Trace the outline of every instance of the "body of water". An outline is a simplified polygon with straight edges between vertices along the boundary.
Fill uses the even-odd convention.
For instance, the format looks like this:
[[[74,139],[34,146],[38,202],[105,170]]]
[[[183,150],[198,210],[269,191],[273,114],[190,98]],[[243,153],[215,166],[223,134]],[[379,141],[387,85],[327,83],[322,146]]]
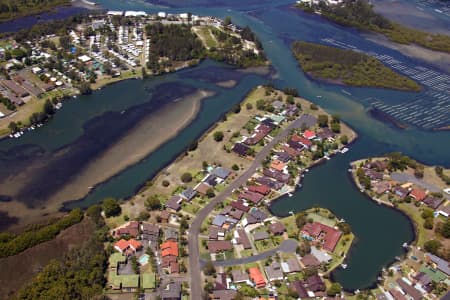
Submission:
[[[355,188],[347,173],[350,161],[391,151],[400,151],[428,164],[450,165],[450,133],[426,131],[411,127],[406,130],[397,130],[388,124],[372,119],[367,112],[372,98],[389,106],[400,105],[423,95],[426,105],[435,100],[425,97],[430,88],[419,94],[364,88],[345,88],[311,81],[302,73],[290,51],[290,43],[297,39],[315,42],[321,42],[327,38],[353,45],[359,49],[389,55],[407,64],[433,69],[423,61],[417,61],[398,52],[368,40],[357,31],[332,24],[315,15],[308,15],[291,7],[293,1],[222,0],[173,0],[149,2],[100,0],[102,7],[115,10],[140,9],[150,12],[179,12],[190,11],[195,14],[223,17],[230,15],[235,22],[242,26],[249,25],[262,42],[268,57],[272,63],[275,75],[269,78],[255,75],[244,75],[214,63],[207,62],[198,67],[151,80],[125,82],[71,102],[46,126],[17,140],[7,140],[0,142],[2,179],[10,174],[9,170],[3,171],[3,164],[18,172],[27,166],[27,160],[20,160],[22,154],[30,160],[43,155],[53,156],[56,151],[73,146],[89,132],[90,124],[100,118],[95,136],[105,136],[105,147],[117,137],[107,135],[107,131],[117,131],[117,135],[126,133],[128,127],[117,121],[109,122],[103,116],[130,109],[154,99],[145,90],[157,91],[156,86],[164,84],[165,89],[207,89],[215,91],[216,95],[205,101],[196,119],[176,137],[163,145],[140,162],[128,168],[97,187],[84,199],[66,204],[67,208],[92,204],[108,196],[123,198],[129,197],[148,179],[180,153],[237,102],[241,101],[247,92],[257,85],[271,80],[278,88],[293,87],[298,89],[300,95],[320,105],[333,114],[337,114],[358,132],[359,138],[347,154],[337,156],[325,164],[315,168],[306,175],[302,189],[296,191],[292,197],[279,199],[270,209],[279,216],[317,206],[329,208],[340,218],[344,218],[353,228],[356,238],[347,262],[349,268],[334,272],[334,278],[347,289],[365,288],[373,285],[380,270],[402,253],[402,244],[414,238],[414,232],[408,219],[401,213],[373,203]],[[214,82],[233,77],[239,83],[232,89],[219,88]],[[93,138],[82,146],[97,150]],[[52,174],[47,173],[39,174],[30,172],[30,176],[45,176],[52,180]],[[225,69],[223,77],[215,77]],[[87,161],[92,158],[82,155]],[[21,149],[27,149],[24,155]],[[45,204],[45,196],[41,201]]]

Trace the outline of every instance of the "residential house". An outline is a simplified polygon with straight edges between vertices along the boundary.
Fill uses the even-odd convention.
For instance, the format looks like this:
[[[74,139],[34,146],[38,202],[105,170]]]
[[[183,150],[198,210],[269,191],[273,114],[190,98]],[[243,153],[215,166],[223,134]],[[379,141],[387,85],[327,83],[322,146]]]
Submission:
[[[263,222],[268,217],[266,213],[265,213],[259,209],[255,208],[252,208],[249,212],[249,214],[257,220],[257,222]]]
[[[268,169],[264,169],[263,172],[264,175],[272,178],[278,181],[279,182],[286,184],[288,183],[290,179],[290,175],[279,171]]]
[[[263,288],[266,286],[266,282],[263,275],[258,267],[252,267],[248,270],[249,272],[249,276],[251,280],[252,280],[256,287],[257,288]]]
[[[166,228],[164,231],[164,239],[167,241],[171,241],[169,240],[176,241],[178,240],[178,231],[176,229],[172,228]]]
[[[450,276],[450,263],[447,261],[437,256],[430,253],[426,253],[426,256],[425,254],[426,259],[436,265],[436,268],[444,273],[448,276]]]
[[[325,288],[325,284],[319,275],[316,274],[307,278],[304,282],[305,285],[307,289],[313,292],[325,291],[326,287]]]
[[[414,199],[417,201],[421,201],[425,199],[427,194],[426,193],[426,192],[421,189],[417,188],[413,188],[409,195]]]
[[[340,231],[329,226],[316,222],[312,222],[314,223],[309,223],[305,224],[302,230],[302,234],[305,236],[308,236],[321,244],[324,249],[330,252],[333,252],[342,234]]]
[[[265,231],[258,231],[254,233],[253,232],[253,237],[254,241],[258,241],[267,239],[269,238],[269,234]]]
[[[183,200],[183,198],[177,195],[173,195],[165,204],[165,206],[166,208],[174,211],[177,212],[181,209],[181,204]]]
[[[443,198],[439,198],[430,196],[427,196],[423,201],[427,206],[433,209],[437,209],[443,202],[444,200]]]
[[[250,192],[253,192],[258,193],[265,196],[269,194],[271,190],[267,185],[263,185],[263,184],[261,185],[252,185],[247,187]]]
[[[251,249],[252,247],[249,239],[244,229],[239,229],[235,231],[235,235],[237,243],[242,245],[244,249]]]
[[[164,223],[168,223],[171,213],[169,211],[165,210],[163,210],[159,215],[160,219],[161,217],[161,222]]]
[[[270,264],[270,265],[265,267],[265,271],[267,276],[268,281],[271,282],[276,281],[280,281],[284,279],[284,276],[281,267],[280,263],[279,263],[275,261]]]
[[[233,146],[232,151],[241,156],[247,156],[248,153],[250,148],[246,145],[241,143],[237,143]]]
[[[303,137],[307,138],[307,139],[311,140],[315,138],[316,138],[316,133],[314,131],[310,130],[305,130],[303,133]]]
[[[139,222],[135,221],[131,221],[113,230],[113,235],[115,238],[119,238],[123,236],[136,237],[139,235]]]
[[[272,234],[277,235],[282,235],[286,230],[285,225],[280,222],[276,222],[269,225],[269,230]]]
[[[282,152],[277,152],[275,155],[275,156],[279,161],[285,163],[283,164],[287,164],[291,159],[291,155],[288,155],[290,154],[284,151],[280,151]]]
[[[303,256],[301,260],[301,262],[305,268],[308,267],[316,267],[320,266],[321,263],[320,262],[315,256],[311,254],[306,254],[308,255]]]
[[[247,273],[240,270],[232,270],[232,271],[231,275],[234,283],[242,283],[249,282],[249,277]]]
[[[230,176],[231,172],[231,171],[223,167],[217,167],[210,173],[214,176],[220,178],[224,180],[226,179]]]
[[[413,300],[419,300],[423,299],[423,294],[418,290],[409,284],[402,278],[403,279],[397,279],[397,283],[403,291],[411,297],[412,297]]]
[[[237,200],[239,201],[232,201],[230,204],[231,207],[238,210],[245,212],[248,212],[250,209],[250,207],[244,204],[245,203],[241,200]]]
[[[237,295],[237,291],[233,290],[223,289],[221,290],[214,290],[213,293],[213,299],[216,300],[231,300],[235,299],[236,295]]]
[[[206,195],[208,191],[211,187],[210,185],[204,182],[200,182],[197,186],[195,186],[194,190],[200,194],[202,195]]]
[[[187,188],[187,189],[183,191],[180,195],[180,196],[188,201],[190,201],[196,196],[197,192],[191,188]]]
[[[301,147],[300,151],[299,149],[291,147],[287,145],[283,145],[285,146],[282,146],[283,151],[284,151],[292,158],[299,156],[301,152],[302,149],[303,151],[303,147]],[[300,144],[295,144],[298,145]]]
[[[391,189],[391,186],[390,182],[386,181],[379,181],[381,182],[376,182],[373,186],[374,191],[379,195],[383,194],[387,192]]]
[[[208,241],[208,251],[211,253],[219,253],[224,251],[228,251],[233,249],[233,245],[232,245],[231,241],[225,240],[223,241]]]
[[[145,222],[144,221],[141,225],[142,236],[141,234],[142,239],[147,240],[150,242],[155,243],[157,243],[159,239],[160,229],[158,225]]]
[[[407,300],[407,298],[398,290],[394,288],[390,288],[392,289],[389,289],[389,294],[396,300]]]
[[[406,189],[400,186],[396,186],[394,189],[394,194],[400,198],[403,199],[407,196],[408,196],[409,191]]]
[[[161,299],[164,300],[180,300],[181,298],[181,284],[178,282],[172,282],[167,285],[166,289],[162,290],[161,293]]]
[[[306,288],[302,282],[298,280],[297,280],[293,282],[292,281],[291,287],[297,294],[300,299],[303,299],[310,298],[306,289]]]
[[[179,253],[178,243],[175,241],[165,241],[167,242],[163,242],[160,246],[161,252],[161,257],[166,257],[170,256],[174,257],[178,257]]]
[[[291,139],[292,142],[298,143],[304,147],[309,149],[313,144],[310,140],[304,137],[294,134]],[[292,146],[291,143],[290,146]]]
[[[317,137],[322,140],[326,140],[333,139],[335,136],[335,134],[330,128],[326,127],[317,132]]]
[[[127,240],[122,239],[115,243],[114,248],[118,251],[123,254],[130,255],[143,248],[142,244],[140,242],[133,239]]]
[[[285,185],[282,183],[277,181],[270,178],[266,176],[261,176],[263,177],[257,177],[255,181],[258,183],[265,185],[269,187],[274,190],[279,190]]]
[[[248,190],[246,192],[245,190],[241,192],[238,197],[240,199],[244,199],[254,203],[254,204],[258,204],[263,198],[264,197],[262,194],[254,192],[252,192]]]
[[[276,159],[271,162],[270,168],[275,170],[281,172],[285,169],[286,165],[282,162]]]
[[[301,267],[299,263],[297,258],[293,257],[292,257],[281,263],[281,268],[282,266],[283,273],[292,273],[299,272],[301,271]]]

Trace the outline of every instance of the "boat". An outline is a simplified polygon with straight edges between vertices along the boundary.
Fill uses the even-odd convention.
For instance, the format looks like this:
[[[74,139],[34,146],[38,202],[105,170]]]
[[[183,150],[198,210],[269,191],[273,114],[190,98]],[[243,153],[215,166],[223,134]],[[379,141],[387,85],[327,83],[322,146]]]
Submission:
[[[291,193],[287,193],[289,197],[292,197],[293,195]]]
[[[319,98],[323,98],[322,97],[321,95],[319,95],[315,97]]]
[[[301,185],[303,184],[299,183],[296,185],[300,188],[303,186]]]
[[[348,148],[344,148],[340,151],[342,155],[343,154],[344,154],[350,150]]]
[[[351,93],[343,89],[341,91],[345,94],[349,95],[353,95]]]
[[[407,242],[406,242],[404,243],[403,243],[402,247],[404,248],[408,248],[409,247]]]
[[[342,269],[346,269],[347,268],[347,264],[343,264],[345,263],[341,264]]]
[[[123,114],[127,111],[124,110],[119,113],[122,114]]]

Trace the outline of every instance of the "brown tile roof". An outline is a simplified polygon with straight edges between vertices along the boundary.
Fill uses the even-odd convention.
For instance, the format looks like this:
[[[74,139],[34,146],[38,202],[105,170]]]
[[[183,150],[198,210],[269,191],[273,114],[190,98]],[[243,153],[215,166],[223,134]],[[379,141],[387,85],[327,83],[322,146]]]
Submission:
[[[232,241],[226,240],[222,241],[208,241],[208,251],[211,253],[216,253],[233,249],[233,246],[231,242]]]

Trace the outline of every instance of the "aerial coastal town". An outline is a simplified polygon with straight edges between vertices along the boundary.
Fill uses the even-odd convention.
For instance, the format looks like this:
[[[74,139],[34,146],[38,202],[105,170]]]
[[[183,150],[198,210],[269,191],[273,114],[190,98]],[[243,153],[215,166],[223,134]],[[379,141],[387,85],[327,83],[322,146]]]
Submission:
[[[163,75],[195,67],[207,59],[222,63],[234,74],[230,80],[198,83],[197,92],[214,86],[191,121],[195,125],[206,102],[218,94],[231,101],[218,117],[208,123],[163,165],[154,171],[145,168],[146,177],[127,195],[103,190],[87,201],[105,182],[89,187],[86,198],[64,202],[56,215],[47,214],[47,203],[26,203],[28,209],[36,209],[42,222],[19,226],[19,219],[0,209],[0,237],[0,299],[11,299],[212,300],[284,300],[295,299],[404,300],[450,300],[450,170],[446,161],[447,137],[444,132],[423,133],[417,128],[390,128],[378,120],[357,127],[369,115],[370,107],[360,104],[372,101],[372,95],[410,95],[430,92],[427,87],[354,48],[340,49],[314,43],[316,36],[309,41],[282,33],[282,38],[289,40],[291,56],[286,62],[303,72],[304,89],[288,84],[295,74],[284,70],[284,63],[274,59],[280,46],[269,27],[261,27],[265,35],[264,46],[250,27],[262,19],[259,4],[252,4],[239,11],[236,25],[230,17],[199,16],[191,13],[149,13],[138,10],[94,10],[52,21],[38,22],[30,28],[14,32],[2,32],[0,40],[0,144],[0,168],[24,164],[17,177],[27,177],[38,157],[42,166],[53,153],[45,147],[67,150],[58,143],[47,145],[30,142],[23,135],[35,135],[49,126],[49,142],[53,131],[67,132],[62,128],[50,127],[52,118],[69,101],[91,99],[93,93],[119,81],[135,79],[164,81]],[[341,177],[348,181],[353,200],[366,201],[370,211],[348,208],[380,235],[387,234],[365,219],[377,209],[393,214],[397,219],[404,218],[412,237],[399,243],[395,254],[378,265],[373,280],[351,289],[339,275],[353,270],[356,261],[351,258],[362,244],[362,233],[340,207],[312,204],[277,210],[277,204],[292,200],[309,202],[303,196],[312,172],[342,166]],[[276,22],[286,13],[294,28],[294,18],[303,18],[312,24],[323,17],[330,32],[332,22],[364,31],[365,39],[371,31],[403,45],[450,53],[450,38],[445,34],[416,30],[387,19],[373,10],[374,4],[364,0],[297,0],[287,8],[264,7],[264,15],[277,11]],[[25,17],[28,0],[17,3],[0,0],[0,21],[14,19],[14,13]],[[339,182],[330,172],[320,178],[319,189],[330,189],[334,203],[345,206]],[[436,160],[431,163],[426,149],[416,143],[422,138],[424,144],[436,141]],[[356,94],[369,87],[369,97],[353,106],[349,103],[358,97],[343,89],[343,85]],[[17,199],[0,190],[0,204],[7,203],[15,210]],[[132,168],[128,165],[107,179],[119,187],[120,174]],[[345,96],[326,89],[318,89],[331,84],[339,87]],[[39,170],[37,174],[54,182],[63,180]],[[65,0],[46,0],[49,8],[59,7],[52,1],[69,5]],[[240,85],[241,74],[248,74],[249,86]],[[126,143],[124,130],[113,143]],[[142,145],[140,140],[132,145],[133,156]],[[239,97],[224,92],[241,88]],[[86,143],[104,143],[97,135]],[[101,157],[86,151],[94,163]],[[81,0],[82,5],[97,6],[93,1]],[[216,73],[226,69],[214,66],[209,69]],[[384,241],[398,242],[387,238],[378,240],[381,248]],[[29,190],[45,194],[45,188]],[[180,136],[186,125],[173,134]],[[345,31],[350,37],[358,31]],[[152,127],[163,126],[152,121]]]
[[[208,57],[244,67],[262,65],[265,61],[259,43],[249,28],[239,28],[231,23],[229,19],[224,21],[211,17],[201,17],[186,13],[174,15],[161,12],[153,16],[141,11],[109,11],[105,13],[96,13],[49,25],[37,25],[36,31],[43,34],[37,34],[32,31],[26,34],[19,33],[3,38],[0,43],[0,53],[2,72],[0,83],[1,100],[0,107],[0,134],[18,138],[26,131],[39,127],[63,105],[63,100],[82,94],[89,94],[94,90],[117,81],[133,78],[141,78],[166,72],[170,72],[197,64],[199,60]],[[52,25],[62,27],[56,34]],[[167,44],[171,44],[172,48],[167,48]]]

